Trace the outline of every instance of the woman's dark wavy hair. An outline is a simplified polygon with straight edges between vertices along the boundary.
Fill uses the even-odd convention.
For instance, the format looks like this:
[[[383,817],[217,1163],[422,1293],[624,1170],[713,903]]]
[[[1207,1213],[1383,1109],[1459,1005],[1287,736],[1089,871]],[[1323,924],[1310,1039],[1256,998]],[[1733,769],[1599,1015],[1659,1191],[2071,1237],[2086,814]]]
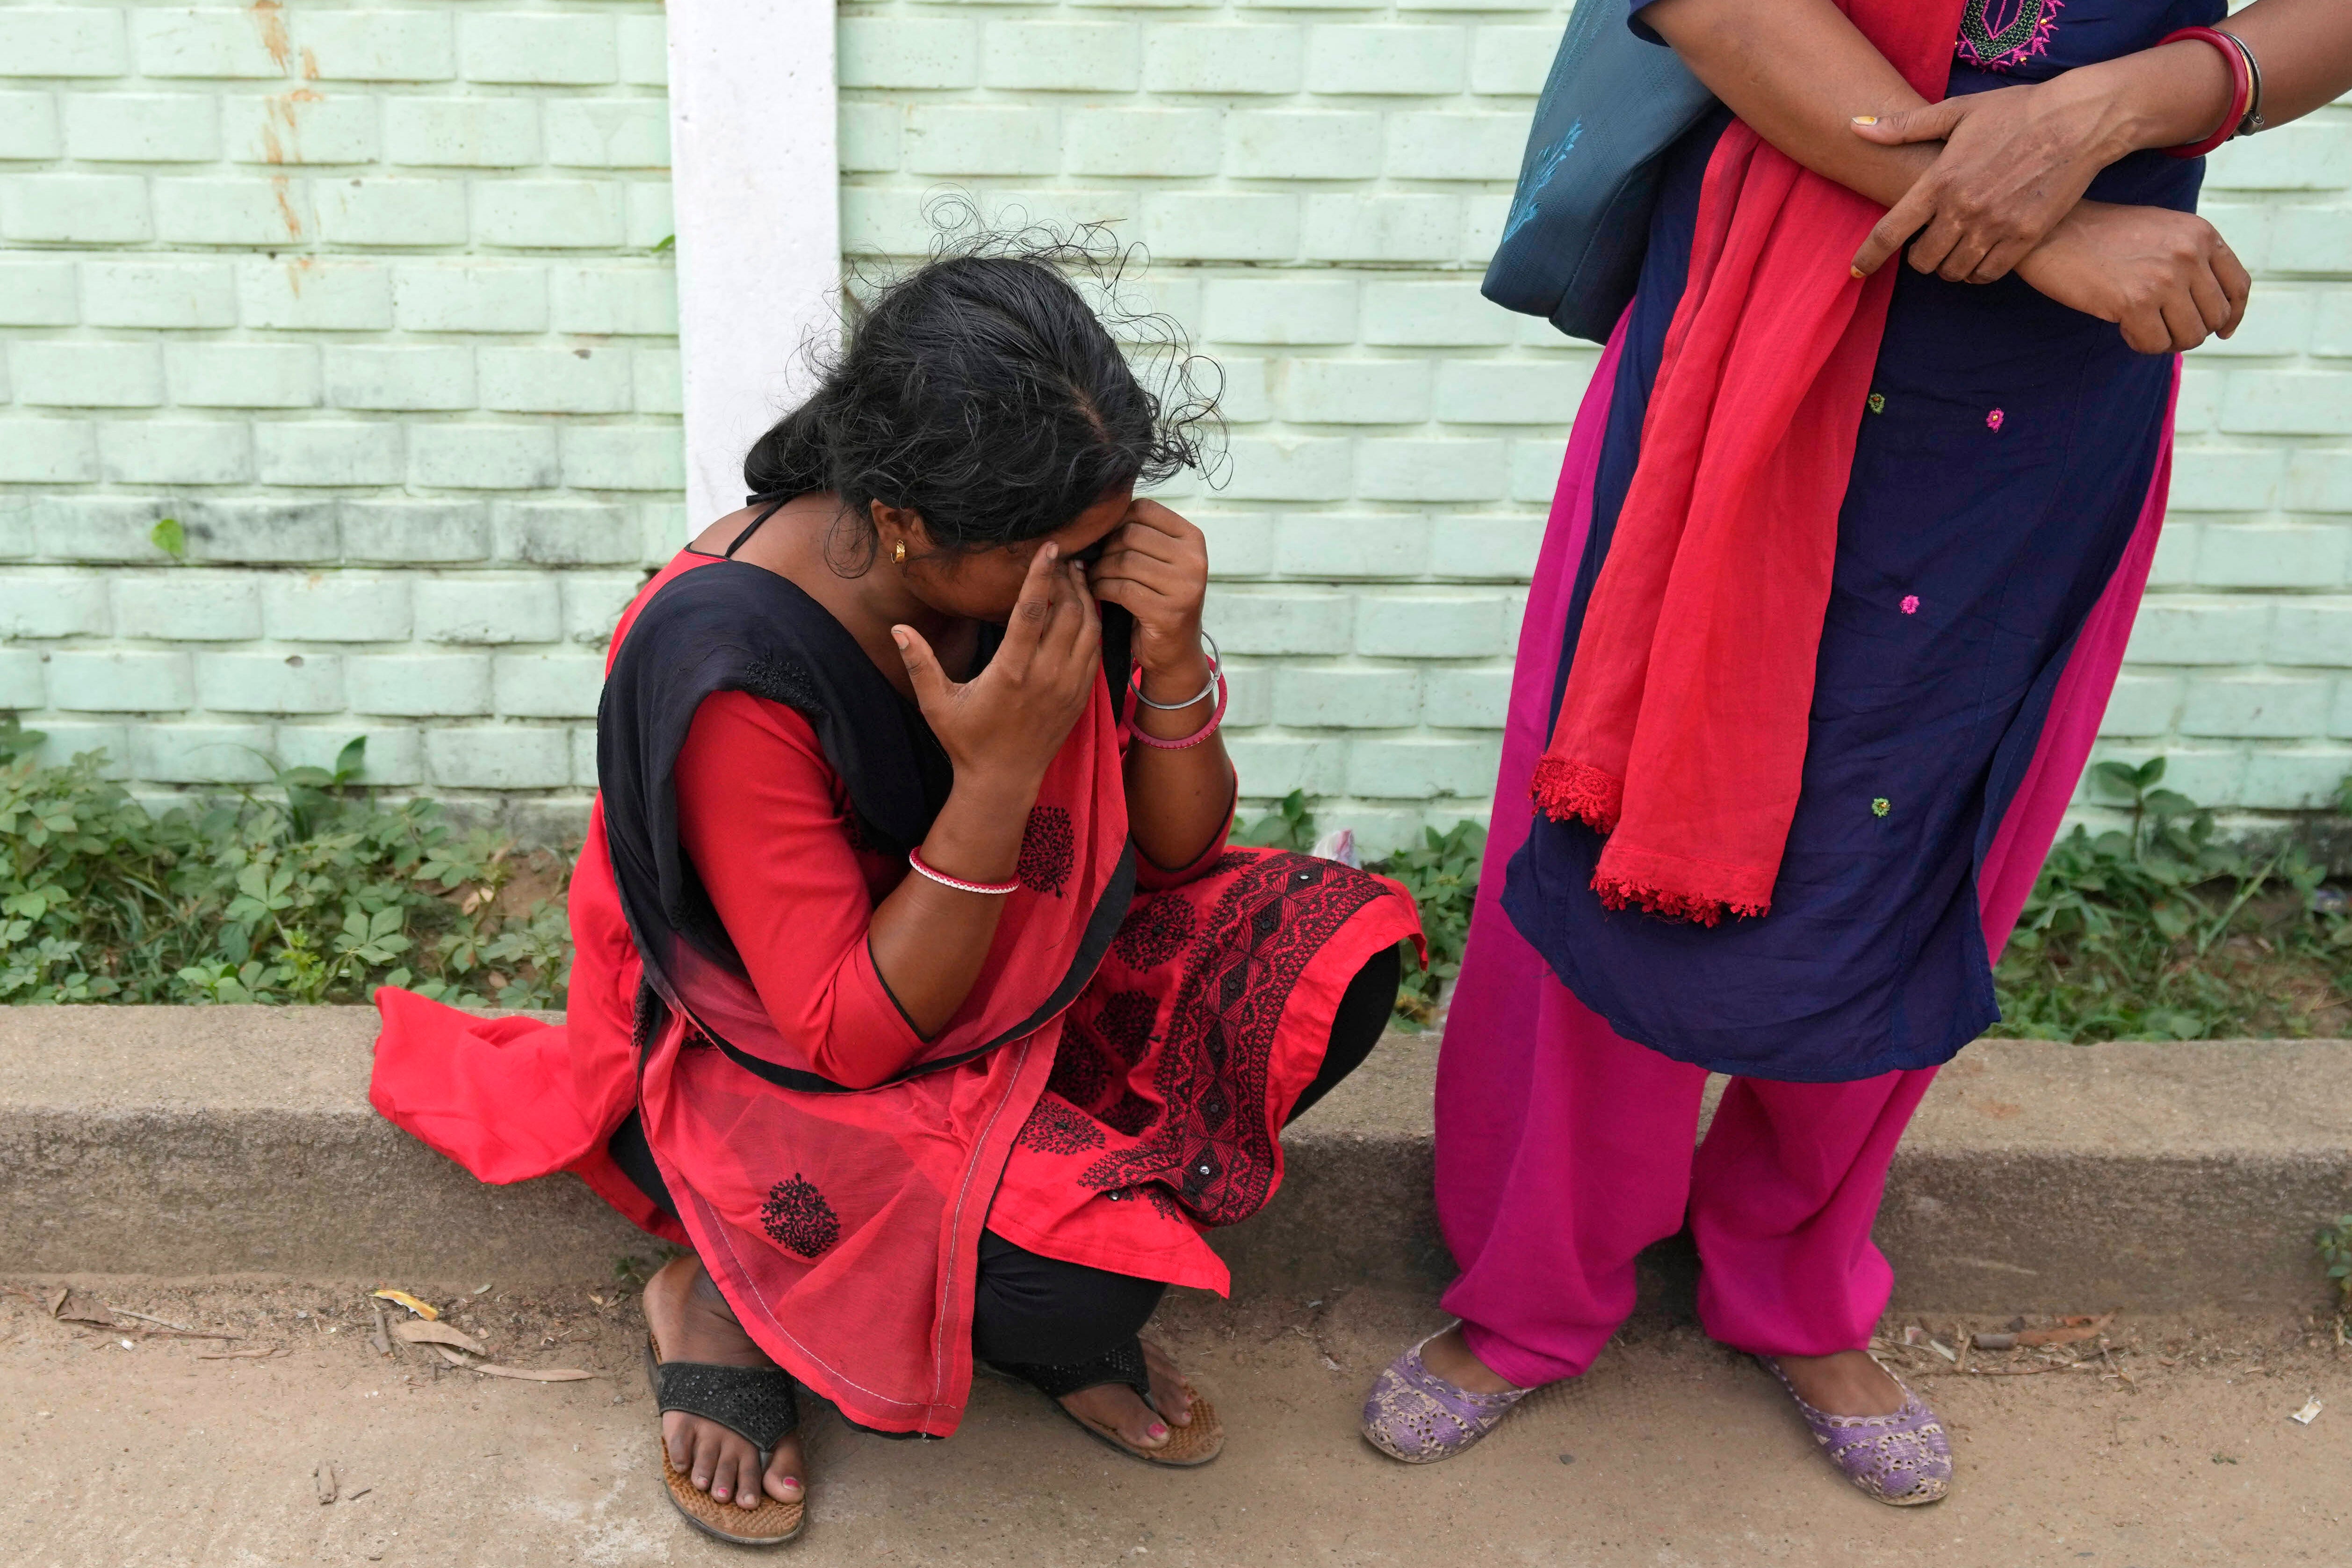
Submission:
[[[1192,353],[1171,318],[1126,308],[1121,285],[1139,251],[1118,246],[1101,225],[992,233],[982,226],[968,197],[935,201],[927,214],[939,236],[928,262],[868,291],[856,278],[845,289],[843,342],[820,360],[818,389],[757,441],[744,461],[745,484],[759,498],[835,490],[845,505],[827,555],[845,574],[866,570],[874,556],[871,501],[919,512],[933,541],[950,552],[1001,545],[1048,534],[1119,486],[1159,484],[1186,467],[1206,472],[1219,461],[1202,432],[1217,432],[1213,363]]]

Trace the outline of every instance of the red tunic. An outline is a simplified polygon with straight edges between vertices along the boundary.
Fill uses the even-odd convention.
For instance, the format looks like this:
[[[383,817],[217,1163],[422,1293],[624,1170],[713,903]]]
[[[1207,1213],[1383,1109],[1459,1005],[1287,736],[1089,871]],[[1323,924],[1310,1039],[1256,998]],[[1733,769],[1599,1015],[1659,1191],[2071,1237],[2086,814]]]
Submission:
[[[885,1083],[922,1045],[876,973],[865,939],[873,909],[907,870],[860,845],[845,789],[798,711],[739,691],[704,700],[677,764],[679,815],[687,849],[782,1045],[854,1094],[783,1089],[674,1022],[638,1050],[631,1039],[639,970],[606,856],[600,806],[574,875],[569,910],[577,944],[567,1026],[478,1018],[388,990],[372,1099],[380,1110],[488,1181],[511,1181],[571,1168],[642,1226],[695,1247],[753,1338],[782,1365],[864,1426],[945,1435],[960,1419],[969,1384],[971,1288],[981,1226],[1048,1257],[1222,1291],[1228,1275],[1202,1232],[1255,1214],[1280,1184],[1279,1127],[1319,1064],[1340,992],[1374,952],[1419,933],[1411,899],[1392,884],[1305,857],[1216,846],[1183,872],[1141,868],[1137,895],[1110,952],[1072,1005],[1032,1034],[961,1065]],[[973,994],[949,1026],[988,1034],[995,988],[1062,931],[1126,834],[1116,726],[1103,697],[1055,761],[1024,845],[1022,882]],[[659,1215],[604,1152],[604,1141],[635,1105],[685,1225]],[[622,618],[616,647],[647,595],[713,558],[687,553],[672,563]]]

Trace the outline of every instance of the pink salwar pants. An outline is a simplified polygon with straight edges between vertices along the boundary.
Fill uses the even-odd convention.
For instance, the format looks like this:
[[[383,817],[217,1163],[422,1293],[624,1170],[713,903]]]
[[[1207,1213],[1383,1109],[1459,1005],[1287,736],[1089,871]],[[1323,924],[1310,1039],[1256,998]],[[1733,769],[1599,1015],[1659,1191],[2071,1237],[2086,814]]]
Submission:
[[[1622,323],[1591,381],[1571,437],[1524,617],[1502,749],[1497,797],[1462,972],[1447,1020],[1436,1085],[1436,1196],[1441,1232],[1463,1272],[1442,1303],[1463,1321],[1469,1347],[1490,1370],[1524,1387],[1580,1374],[1634,1305],[1636,1253],[1689,1223],[1701,1259],[1698,1307],[1705,1330],[1728,1345],[1765,1354],[1827,1354],[1864,1346],[1891,1295],[1893,1270],[1869,1237],[1896,1143],[1934,1077],[1933,1068],[1836,1084],[1733,1079],[1704,1139],[1693,1152],[1706,1072],[1621,1038],[1561,985],[1499,907],[1506,866],[1525,840],[1530,817],[1527,786],[1545,744],[1570,595],[1591,517],[1593,480],[1623,328]],[[2169,424],[2135,539],[2078,636],[2025,777],[1976,877],[1988,952],[2000,952],[2074,795],[2117,673],[2161,527],[2170,455]]]

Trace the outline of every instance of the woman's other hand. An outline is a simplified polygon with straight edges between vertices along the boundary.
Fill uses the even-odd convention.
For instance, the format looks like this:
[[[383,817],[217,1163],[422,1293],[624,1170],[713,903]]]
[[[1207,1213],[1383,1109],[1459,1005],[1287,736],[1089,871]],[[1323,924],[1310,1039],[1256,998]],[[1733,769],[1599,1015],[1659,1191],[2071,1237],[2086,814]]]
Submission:
[[[2129,347],[2145,353],[2186,353],[2211,335],[2230,337],[2242,319],[2252,280],[2219,232],[2202,218],[2164,208],[2086,202],[2080,203],[2017,268],[2018,275],[2041,292],[2076,310],[2117,323]]]
[[[924,716],[951,759],[959,782],[1003,783],[1031,796],[1089,700],[1099,673],[1099,612],[1085,588],[1084,567],[1062,561],[1057,546],[1049,541],[1034,552],[1002,643],[985,668],[971,681],[958,683],[948,678],[929,644],[913,627],[902,625],[891,628]]]
[[[1884,146],[1943,142],[1937,158],[1873,229],[1851,262],[1856,277],[1871,275],[1910,239],[1908,257],[1914,268],[1956,282],[1990,282],[2009,273],[2073,209],[2096,174],[2128,149],[2117,138],[2112,109],[2100,95],[2071,85],[2087,73],[2077,71],[2043,84],[2016,86],[1853,120],[1855,134]]]
[[[1094,596],[1129,610],[1135,619],[1134,658],[1147,676],[1187,677],[1196,688],[1206,668],[1201,661],[1201,621],[1208,578],[1207,550],[1202,531],[1178,513],[1154,500],[1133,500],[1120,525],[1106,537],[1104,551],[1088,574]]]

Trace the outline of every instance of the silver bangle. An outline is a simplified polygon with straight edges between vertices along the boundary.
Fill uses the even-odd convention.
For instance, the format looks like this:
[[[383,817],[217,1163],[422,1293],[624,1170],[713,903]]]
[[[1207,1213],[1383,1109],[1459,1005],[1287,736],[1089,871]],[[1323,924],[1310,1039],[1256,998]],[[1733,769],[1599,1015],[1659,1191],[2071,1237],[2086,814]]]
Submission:
[[[1136,681],[1135,693],[1137,700],[1144,707],[1161,711],[1183,711],[1213,697],[1216,692],[1222,668],[1220,654],[1213,637],[1203,629],[1202,638],[1208,646],[1209,680],[1202,691],[1192,699],[1177,703],[1163,703],[1155,701],[1143,695],[1140,678]]]
[[[2226,29],[2215,28],[2233,44],[2244,59],[2249,70],[2251,89],[2248,108],[2236,127],[2232,128],[2230,140],[2251,135],[2267,128],[2262,113],[2263,85],[2260,64],[2250,46],[2235,33]]]

